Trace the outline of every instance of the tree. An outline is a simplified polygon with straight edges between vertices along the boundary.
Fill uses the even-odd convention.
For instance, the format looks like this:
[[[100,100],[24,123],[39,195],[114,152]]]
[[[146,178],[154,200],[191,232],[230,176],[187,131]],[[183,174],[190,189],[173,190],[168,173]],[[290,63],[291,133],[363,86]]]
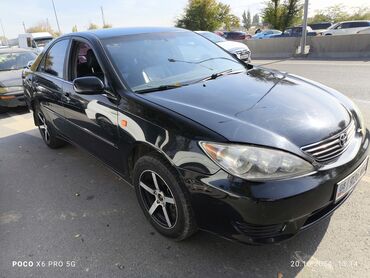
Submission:
[[[284,31],[288,27],[296,24],[300,21],[302,17],[303,5],[301,4],[301,0],[286,0],[282,4],[280,0],[271,0],[266,3],[266,7],[263,9],[262,14],[263,22],[268,23],[272,26],[272,28],[278,29]]]
[[[225,17],[224,23],[225,29],[229,31],[233,28],[239,28],[240,26],[240,21],[239,17],[236,16],[232,14],[230,14],[226,19]]]
[[[249,30],[251,26],[251,15],[249,9],[247,15],[245,11],[244,11],[242,16],[243,26],[245,29]]]
[[[105,23],[102,28],[112,28],[112,24],[106,23]]]
[[[75,24],[72,28],[72,32],[78,32],[77,26]]]
[[[228,29],[234,26],[238,27],[240,24],[239,18],[232,14],[231,13],[230,6],[220,3],[215,0],[189,0],[183,15],[176,22],[176,26],[192,30],[197,30],[214,31],[220,27],[224,26]]]
[[[366,7],[357,7],[354,12],[355,13],[352,13],[349,20],[369,20],[370,18],[370,6]]]
[[[316,10],[314,16],[308,19],[309,23],[330,22],[336,22],[354,20],[365,20],[370,18],[370,7],[359,7],[356,9],[351,13],[347,12],[347,8],[341,4],[337,4],[329,7],[323,10]]]
[[[48,21],[39,21],[38,23],[26,29],[26,32],[29,33],[43,32],[47,32],[51,34],[52,36],[56,37],[60,35],[62,35],[58,32],[53,30]]]
[[[262,12],[262,18],[263,22],[268,23],[274,28],[277,29],[281,29],[282,25],[281,20],[283,12],[282,5],[280,4],[280,0],[272,0],[268,2],[267,2],[265,7]]]
[[[251,26],[252,19],[251,16],[249,9],[247,15],[248,28],[247,29],[249,30]]]
[[[7,45],[8,41],[7,43],[7,38],[3,36],[0,36],[0,45]]]
[[[253,16],[252,25],[257,26],[260,24],[260,19],[258,14],[256,14]]]
[[[91,23],[90,23],[88,27],[88,31],[89,30],[99,29],[99,26],[97,24]]]
[[[282,22],[283,20],[283,27],[282,31],[285,31],[286,28],[291,26],[297,23],[302,20],[303,9],[303,5],[301,4],[301,0],[288,0],[283,4],[284,8],[284,12]]]

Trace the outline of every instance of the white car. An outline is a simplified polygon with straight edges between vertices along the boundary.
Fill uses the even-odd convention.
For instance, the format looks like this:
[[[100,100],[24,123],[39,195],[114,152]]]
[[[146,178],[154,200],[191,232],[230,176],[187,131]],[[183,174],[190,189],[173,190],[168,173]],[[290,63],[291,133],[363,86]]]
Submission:
[[[242,43],[233,41],[229,41],[222,37],[218,35],[208,31],[195,31],[195,32],[211,41],[215,43],[227,51],[232,54],[235,54],[239,59],[249,63],[250,61],[251,63],[251,52],[247,45],[246,45]]]
[[[356,21],[348,21],[336,23],[327,30],[321,33],[325,36],[330,35],[342,35],[355,34],[362,30],[367,28],[370,27],[370,20],[358,20]]]

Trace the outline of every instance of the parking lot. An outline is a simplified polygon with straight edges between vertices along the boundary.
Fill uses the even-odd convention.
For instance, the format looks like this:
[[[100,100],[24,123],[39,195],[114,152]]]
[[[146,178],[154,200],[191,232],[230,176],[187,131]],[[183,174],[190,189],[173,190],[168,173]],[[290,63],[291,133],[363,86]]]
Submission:
[[[146,220],[137,203],[134,191],[100,162],[83,151],[71,146],[56,150],[48,149],[41,140],[38,130],[33,126],[31,114],[22,108],[0,115],[0,248],[1,252],[0,277],[295,277],[334,277],[365,277],[370,271],[369,255],[370,251],[370,171],[362,180],[346,203],[330,218],[284,243],[267,246],[249,246],[227,241],[201,231],[188,240],[180,243],[171,241],[159,235]],[[363,112],[367,126],[370,127],[370,94],[369,89],[370,61],[325,61],[305,60],[259,61],[255,64],[264,64],[269,67],[301,75],[337,89],[354,100]],[[31,261],[35,265],[27,267],[13,266],[13,261]]]

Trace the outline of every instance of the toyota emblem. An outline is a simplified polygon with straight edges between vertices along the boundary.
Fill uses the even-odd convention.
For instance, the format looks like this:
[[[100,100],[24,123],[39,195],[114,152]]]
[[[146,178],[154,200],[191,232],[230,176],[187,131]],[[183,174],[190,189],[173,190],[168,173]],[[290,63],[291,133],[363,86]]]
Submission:
[[[339,138],[339,143],[341,147],[344,147],[348,139],[347,134],[346,132],[345,132],[341,134]]]

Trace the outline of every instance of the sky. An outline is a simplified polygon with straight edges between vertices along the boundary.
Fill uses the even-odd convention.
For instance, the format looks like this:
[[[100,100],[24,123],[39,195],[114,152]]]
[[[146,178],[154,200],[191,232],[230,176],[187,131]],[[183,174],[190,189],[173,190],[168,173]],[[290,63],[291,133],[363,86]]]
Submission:
[[[90,22],[102,25],[102,20],[100,7],[103,6],[106,22],[111,24],[115,27],[132,26],[173,26],[175,21],[182,13],[188,1],[186,0],[76,0],[54,0],[62,33],[71,32],[73,25],[76,25],[79,31],[85,30]],[[23,28],[23,21],[27,28],[39,22],[48,20],[53,29],[57,30],[56,22],[51,0],[0,0],[0,17],[4,30],[5,34],[9,39],[17,37],[19,33],[24,33]],[[265,0],[220,0],[221,3],[229,4],[233,13],[241,18],[243,11],[249,9],[252,15],[259,12],[264,5]],[[334,4],[344,3],[348,8],[357,7],[370,6],[370,0],[353,0],[349,1],[337,0],[309,0],[309,15],[314,13],[316,9],[323,9]],[[0,33],[2,36],[2,31],[0,28]]]

